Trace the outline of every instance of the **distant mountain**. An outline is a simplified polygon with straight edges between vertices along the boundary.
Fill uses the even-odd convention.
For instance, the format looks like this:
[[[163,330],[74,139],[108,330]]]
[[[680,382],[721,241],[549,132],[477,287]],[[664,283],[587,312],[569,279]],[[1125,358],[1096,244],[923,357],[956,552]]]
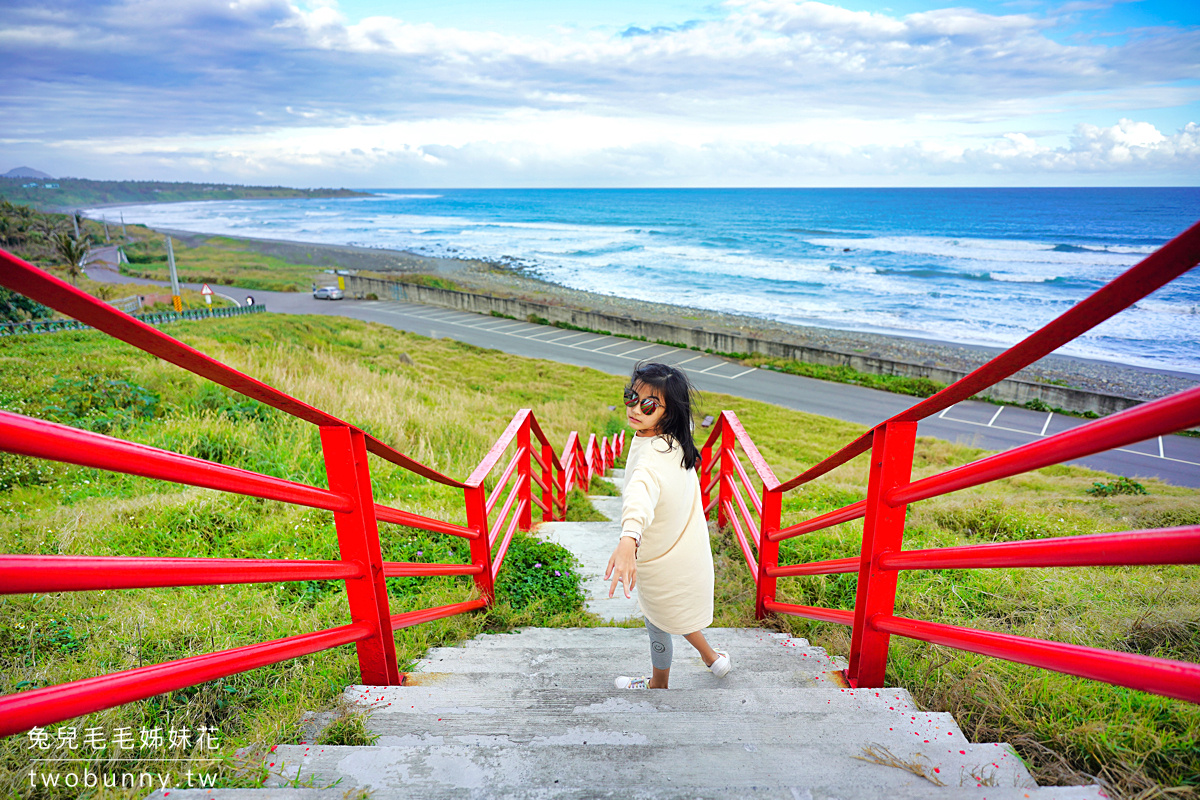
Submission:
[[[53,176],[35,169],[27,167],[19,167],[11,170],[0,177],[11,178],[28,178],[53,180]]]

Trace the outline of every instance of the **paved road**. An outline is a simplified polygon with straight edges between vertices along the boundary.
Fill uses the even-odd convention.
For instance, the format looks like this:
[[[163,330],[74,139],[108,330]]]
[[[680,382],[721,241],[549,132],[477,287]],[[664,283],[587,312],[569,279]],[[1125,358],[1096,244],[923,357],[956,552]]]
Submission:
[[[627,375],[635,361],[650,358],[683,367],[698,389],[729,394],[871,426],[913,405],[914,398],[844,384],[832,383],[743,366],[721,358],[666,346],[423,305],[388,301],[317,301],[307,294],[255,291],[252,295],[272,312],[339,315],[382,324],[426,336],[448,338],[520,355],[591,367],[610,374]],[[1085,423],[1082,419],[966,400],[919,424],[918,434],[993,450],[1006,450]],[[1200,438],[1165,436],[1069,462],[1132,477],[1157,477],[1172,484],[1200,488]],[[130,282],[129,278],[108,271],[89,270],[99,280]]]

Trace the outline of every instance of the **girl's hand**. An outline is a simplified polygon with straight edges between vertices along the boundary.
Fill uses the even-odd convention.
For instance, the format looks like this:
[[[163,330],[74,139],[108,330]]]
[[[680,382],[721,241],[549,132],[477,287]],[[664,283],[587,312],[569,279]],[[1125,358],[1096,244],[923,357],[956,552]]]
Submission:
[[[604,578],[611,581],[608,597],[613,598],[617,582],[621,582],[626,598],[631,598],[630,592],[636,585],[636,541],[630,537],[622,537],[609,559]]]

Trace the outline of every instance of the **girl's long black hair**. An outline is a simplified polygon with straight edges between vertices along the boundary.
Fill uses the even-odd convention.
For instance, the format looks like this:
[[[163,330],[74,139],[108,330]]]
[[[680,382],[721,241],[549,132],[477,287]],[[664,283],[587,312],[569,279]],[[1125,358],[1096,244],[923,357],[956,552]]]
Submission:
[[[656,362],[640,362],[633,370],[629,385],[630,389],[639,384],[657,389],[665,403],[665,410],[657,431],[682,449],[681,465],[687,470],[697,469],[700,464],[700,453],[694,442],[692,430],[692,414],[693,400],[698,399],[696,391],[682,370],[672,366]]]

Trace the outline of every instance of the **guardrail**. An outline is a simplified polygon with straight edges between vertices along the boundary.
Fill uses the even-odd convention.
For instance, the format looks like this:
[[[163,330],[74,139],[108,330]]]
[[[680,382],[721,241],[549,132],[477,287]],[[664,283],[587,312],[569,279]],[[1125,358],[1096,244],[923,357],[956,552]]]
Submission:
[[[131,315],[133,319],[139,320],[150,325],[158,325],[178,321],[204,319],[216,317],[223,318],[265,312],[265,305],[257,304],[253,306],[222,307],[211,309],[196,309],[179,312],[149,312]],[[74,319],[63,319],[32,320],[0,323],[0,336],[8,336],[51,333],[67,330],[89,330],[94,327]]]
[[[327,488],[291,481],[8,412],[0,412],[0,450],[35,457],[333,511],[340,558],[335,561],[256,559],[142,558],[0,554],[1,594],[319,580],[344,580],[351,619],[347,625],[0,697],[0,737],[342,645],[355,643],[363,684],[398,685],[403,679],[396,661],[393,630],[485,607],[495,601],[495,580],[515,530],[531,528],[533,505],[541,508],[543,521],[563,516],[569,489],[586,483],[623,451],[623,434],[611,440],[591,436],[585,448],[573,432],[561,457],[556,455],[530,410],[520,410],[469,479],[460,482],[425,466],[356,427],[231,368],[0,249],[0,284],[173,364],[318,427],[326,470]],[[375,503],[367,457],[370,453],[434,482],[464,490],[466,526]],[[378,522],[392,523],[469,540],[470,563],[438,564],[383,561]],[[384,581],[391,576],[471,575],[479,596],[457,603],[391,615]],[[489,494],[484,483],[514,441],[517,449]],[[492,514],[507,487],[500,512]]]
[[[1200,526],[911,551],[902,550],[907,505],[919,501],[1187,428],[1200,424],[1200,388],[1184,391],[915,482],[911,478],[917,422],[980,392],[1118,313],[1200,263],[1200,227],[1200,222],[1038,331],[952,385],[878,425],[837,452],[788,481],[780,483],[733,412],[722,411],[702,449],[702,486],[706,515],[716,509],[718,525],[731,529],[755,582],[757,617],[778,613],[852,626],[848,681],[855,687],[882,687],[890,638],[893,634],[1185,700],[1200,703],[1200,665],[898,617],[893,614],[900,570],[1171,564],[1200,564]],[[870,451],[870,467],[865,499],[807,520],[781,527],[782,495]],[[861,518],[865,520],[859,554],[841,559],[794,565],[779,565],[780,541]],[[854,611],[777,602],[777,579],[795,576],[857,573],[857,592]],[[738,448],[750,464],[753,475],[743,465]]]

